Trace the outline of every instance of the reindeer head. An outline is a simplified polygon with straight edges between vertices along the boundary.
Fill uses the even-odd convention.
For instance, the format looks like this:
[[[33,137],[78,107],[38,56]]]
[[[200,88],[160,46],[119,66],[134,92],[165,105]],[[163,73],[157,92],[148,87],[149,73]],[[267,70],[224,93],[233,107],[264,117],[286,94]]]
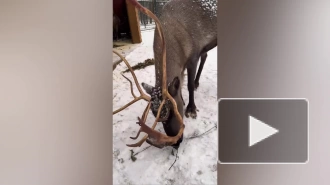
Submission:
[[[131,139],[137,139],[142,131],[148,134],[138,142],[127,146],[134,147],[141,146],[145,141],[151,145],[161,148],[165,146],[172,146],[177,149],[182,139],[182,138],[185,125],[183,124],[182,113],[178,111],[183,109],[177,106],[182,106],[182,103],[176,104],[181,100],[178,95],[180,92],[179,90],[180,82],[179,78],[175,78],[168,84],[165,82],[167,81],[166,74],[166,46],[160,22],[156,16],[150,11],[142,6],[135,0],[129,0],[133,5],[148,16],[154,19],[159,33],[162,45],[162,83],[162,87],[153,87],[144,83],[142,85],[148,94],[146,94],[142,91],[135,74],[126,59],[117,52],[113,51],[116,54],[121,58],[129,69],[134,79],[136,85],[140,93],[139,98],[134,94],[132,82],[122,74],[122,76],[130,82],[131,88],[131,92],[134,98],[135,99],[112,113],[115,114],[123,110],[132,104],[142,99],[148,102],[148,104],[143,113],[142,118],[138,117],[138,123],[140,125],[140,129],[138,132],[136,137],[131,137]],[[147,116],[150,108],[156,118],[152,127],[151,128],[146,125]],[[164,129],[167,135],[161,133],[155,130],[155,127],[158,122],[162,122],[164,126]]]
[[[162,100],[163,100],[161,87],[154,87],[148,84],[144,83],[142,83],[142,86],[143,88],[151,98],[151,110],[154,116],[156,117],[158,110]],[[167,90],[172,97],[176,100],[177,99],[180,85],[180,82],[177,76],[172,82],[168,84],[167,89]],[[171,102],[168,100],[166,100],[164,105],[160,113],[160,119],[162,122],[167,121],[170,115],[170,110],[173,109]]]
[[[151,99],[151,111],[156,118],[158,111],[160,111],[159,122],[162,122],[165,132],[168,136],[174,136],[179,132],[180,128],[178,124],[179,120],[175,117],[174,112],[175,107],[174,107],[169,99],[165,100],[165,102],[161,110],[159,108],[163,100],[162,91],[161,87],[154,87],[148,84],[142,82],[142,86],[146,92],[150,95]],[[182,92],[179,90],[180,86],[180,81],[178,77],[176,77],[168,84],[167,89],[168,92],[173,98],[176,101],[178,110],[181,116],[182,116],[183,104],[180,94],[178,94]],[[177,149],[178,149],[182,140],[183,134],[178,141],[178,142],[171,146]]]

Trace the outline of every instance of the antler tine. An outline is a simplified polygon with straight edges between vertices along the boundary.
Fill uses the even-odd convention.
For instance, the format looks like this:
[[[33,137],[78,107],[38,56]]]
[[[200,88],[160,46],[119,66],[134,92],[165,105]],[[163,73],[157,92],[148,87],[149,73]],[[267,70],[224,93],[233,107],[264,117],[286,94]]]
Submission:
[[[121,73],[121,74],[124,78],[130,82],[130,86],[132,95],[134,98],[134,99],[125,105],[113,112],[113,114],[115,114],[127,108],[127,107],[140,100],[143,99],[149,102],[151,98],[143,92],[141,87],[134,72],[132,68],[129,64],[127,60],[120,54],[117,51],[113,50],[113,52],[119,56],[124,62],[128,68],[132,75],[135,83],[140,93],[140,96],[138,97],[134,94],[132,81],[127,78],[126,76]]]
[[[146,122],[146,119],[151,106],[151,102],[150,101],[144,111],[142,118],[143,122]],[[137,134],[136,137],[129,137],[134,140],[138,138],[141,132],[141,129],[140,129]]]
[[[141,120],[139,117],[138,119],[141,126],[139,130],[138,135],[137,134],[136,139],[141,132],[144,132],[148,135],[146,135],[138,142],[134,144],[127,144],[127,146],[132,147],[139,147],[146,141],[149,136],[149,134],[153,134],[154,136],[153,132],[156,126],[160,116],[160,111],[159,111],[158,110],[156,117],[156,118],[153,125],[150,129],[145,123],[146,121],[146,116],[141,122]],[[160,110],[161,110],[164,104],[165,104],[165,100],[163,100],[160,105],[159,110]],[[158,135],[161,134],[160,132]],[[153,131],[149,131],[151,130],[152,130]],[[158,132],[157,130],[156,132]]]
[[[125,79],[129,81],[130,85],[131,93],[134,98],[137,98],[134,92],[133,87],[132,81],[125,76],[125,75],[121,73],[121,74]]]

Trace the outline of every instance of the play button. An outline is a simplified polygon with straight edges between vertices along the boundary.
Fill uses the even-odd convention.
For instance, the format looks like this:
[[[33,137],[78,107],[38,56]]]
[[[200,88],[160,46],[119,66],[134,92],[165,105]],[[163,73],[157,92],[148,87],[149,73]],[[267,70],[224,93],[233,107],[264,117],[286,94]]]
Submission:
[[[306,163],[308,160],[308,101],[304,99],[220,99],[218,107],[218,159],[220,163],[229,164],[238,164],[283,163],[287,164],[298,163]]]
[[[249,116],[249,145],[250,147],[263,140],[270,137],[278,132],[278,130],[272,127],[257,119],[251,116]]]

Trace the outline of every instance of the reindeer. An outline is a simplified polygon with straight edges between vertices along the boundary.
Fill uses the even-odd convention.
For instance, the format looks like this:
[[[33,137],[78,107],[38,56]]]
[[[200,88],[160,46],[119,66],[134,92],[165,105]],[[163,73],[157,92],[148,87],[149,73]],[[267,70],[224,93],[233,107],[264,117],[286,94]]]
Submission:
[[[163,8],[162,13],[159,19],[150,11],[142,6],[135,0],[129,0],[134,6],[142,12],[155,20],[156,26],[153,45],[155,64],[155,74],[156,78],[154,86],[144,83],[140,83],[147,94],[143,92],[132,69],[124,58],[114,51],[125,63],[131,72],[136,85],[140,93],[139,98],[134,94],[132,82],[123,75],[130,83],[131,87],[131,92],[134,98],[131,102],[120,108],[113,113],[115,114],[123,110],[132,104],[142,99],[146,100],[148,104],[143,113],[142,118],[138,117],[138,123],[140,127],[136,137],[130,137],[136,140],[141,132],[148,134],[137,143],[126,146],[133,147],[141,146],[145,141],[149,144],[159,148],[166,146],[171,146],[176,149],[178,149],[183,138],[183,131],[185,127],[183,120],[183,114],[184,104],[182,96],[182,87],[185,69],[187,69],[188,75],[188,81],[189,101],[185,113],[186,117],[196,118],[197,114],[197,110],[194,100],[194,90],[198,87],[200,75],[207,56],[207,52],[217,46],[217,4],[216,0],[173,0],[168,2]],[[150,109],[156,119],[152,127],[148,127],[145,122]],[[158,122],[162,122],[166,135],[154,130],[155,127]],[[196,69],[200,57],[201,63],[196,77]]]

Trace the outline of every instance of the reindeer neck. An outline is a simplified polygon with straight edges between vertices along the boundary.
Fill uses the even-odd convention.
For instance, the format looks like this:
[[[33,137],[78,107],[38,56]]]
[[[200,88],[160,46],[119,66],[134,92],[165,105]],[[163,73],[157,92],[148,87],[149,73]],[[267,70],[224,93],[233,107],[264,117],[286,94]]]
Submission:
[[[183,64],[184,58],[179,52],[178,47],[178,43],[175,41],[168,39],[167,40],[165,36],[166,44],[166,82],[167,86],[175,77],[181,77],[184,68]],[[155,35],[154,49],[155,69],[155,87],[162,87],[163,73],[163,66],[162,55],[161,44],[159,38]]]

